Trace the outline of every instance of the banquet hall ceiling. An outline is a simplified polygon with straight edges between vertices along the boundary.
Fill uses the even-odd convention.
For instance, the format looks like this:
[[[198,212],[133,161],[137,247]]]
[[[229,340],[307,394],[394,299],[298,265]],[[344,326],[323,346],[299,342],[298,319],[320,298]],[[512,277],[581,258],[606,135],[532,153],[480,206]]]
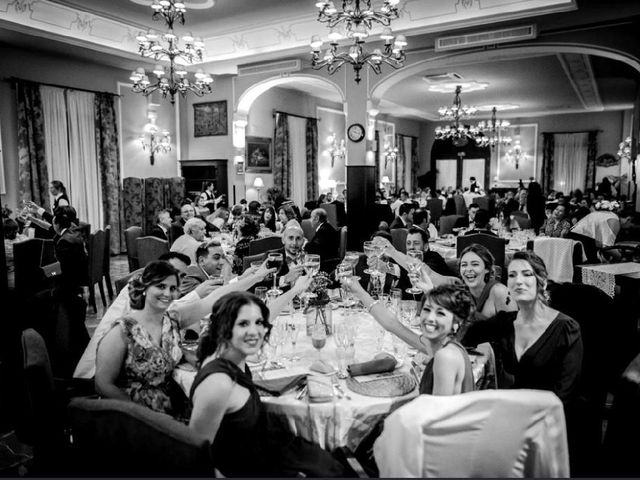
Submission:
[[[518,109],[501,113],[499,117],[508,118],[579,112],[617,110],[631,108],[638,84],[638,73],[628,66],[607,58],[581,54],[529,52],[525,54],[485,56],[446,65],[428,65],[384,93],[379,108],[382,114],[436,121],[438,107],[452,104],[453,94],[429,92],[425,75],[456,74],[463,80],[489,83],[484,91],[462,92],[462,103],[477,105],[516,104]],[[280,59],[299,58],[305,67],[310,64],[308,40],[312,33],[307,27],[313,24],[326,36],[325,27],[315,21],[317,11],[312,0],[187,0],[186,25],[176,27],[176,33],[189,32],[206,38],[207,58],[202,67],[213,75],[234,73],[238,66]],[[452,22],[440,25],[429,20],[417,21],[416,8],[429,4],[431,9],[440,4],[485,6],[502,0],[401,0],[401,7],[405,20],[400,29],[409,39],[409,53],[432,50],[435,38],[440,36],[499,28],[511,25],[537,24],[539,34],[542,29],[565,28],[579,22],[587,24],[640,15],[640,2],[635,0],[600,2],[593,0],[520,0],[529,5],[530,11],[495,14],[480,21]],[[13,23],[3,18],[0,4],[0,42],[17,47],[64,55],[128,70],[145,64],[134,50],[124,51],[108,41],[91,43],[78,36],[74,38],[31,26],[29,22]],[[92,18],[99,18],[128,26],[134,32],[151,28],[163,30],[162,24],[151,20],[150,0],[47,0],[49,4],[67,10],[78,18],[72,22],[78,30],[95,28]],[[287,86],[335,102],[340,101],[340,96],[329,88],[320,88],[299,82]],[[277,30],[279,24],[283,27],[275,34],[282,42],[265,47],[261,39],[272,38],[265,29]],[[599,3],[610,7],[600,9]],[[295,24],[306,28],[296,30]]]

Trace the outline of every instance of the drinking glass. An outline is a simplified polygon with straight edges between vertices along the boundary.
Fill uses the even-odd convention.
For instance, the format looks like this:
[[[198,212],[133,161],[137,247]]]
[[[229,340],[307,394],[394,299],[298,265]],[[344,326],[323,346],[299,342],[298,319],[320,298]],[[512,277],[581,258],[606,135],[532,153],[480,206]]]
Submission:
[[[370,259],[376,256],[377,254],[377,249],[373,241],[365,241],[363,245],[363,248],[364,252],[368,259]],[[370,275],[373,271],[376,271],[373,269],[368,268],[364,270],[364,274],[365,273]]]
[[[300,357],[296,355],[296,345],[300,329],[295,323],[288,323],[287,328],[289,333],[288,337],[292,347],[290,359],[291,362],[299,361]]]
[[[266,302],[266,299],[267,287],[261,286],[259,286],[255,288],[254,294],[260,299],[264,302]]]
[[[266,302],[267,307],[271,308],[271,305],[280,294],[276,291],[269,289],[266,293]]]
[[[369,287],[369,294],[375,299],[381,299],[384,289],[386,274],[372,269],[370,276]]]
[[[321,360],[321,349],[325,346],[327,337],[325,325],[318,323],[313,326],[312,332],[312,346],[318,350],[318,360]]]
[[[277,286],[277,274],[281,267],[283,262],[283,255],[280,253],[269,253],[267,257],[267,268],[275,268],[274,277],[274,282],[273,287],[268,291],[276,293],[278,295],[283,293]]]
[[[344,263],[351,265],[351,266],[354,270],[359,261],[360,256],[360,252],[351,251],[347,251],[343,260]]]
[[[391,307],[398,315],[399,309],[399,304],[402,298],[402,290],[399,288],[392,288],[390,291],[390,299]]]
[[[307,275],[312,276],[316,275],[319,271],[320,267],[320,255],[314,254],[306,254],[304,257],[304,268]]]
[[[411,261],[407,263],[407,267],[410,281],[412,281],[412,285],[419,279],[419,275],[420,269],[422,265],[421,263],[423,259],[423,252],[420,250],[408,250],[407,255],[412,259],[419,260],[417,261]],[[408,293],[415,295],[422,293],[422,291],[414,286],[405,290]]]
[[[415,318],[417,313],[417,302],[413,300],[402,300],[400,303],[400,315],[401,321],[405,326],[410,327],[414,325]]]

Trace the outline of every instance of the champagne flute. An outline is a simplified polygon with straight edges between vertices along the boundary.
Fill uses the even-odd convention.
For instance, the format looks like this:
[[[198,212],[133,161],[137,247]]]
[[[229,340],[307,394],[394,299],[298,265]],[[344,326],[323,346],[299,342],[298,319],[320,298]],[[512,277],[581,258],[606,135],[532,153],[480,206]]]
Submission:
[[[392,288],[390,291],[390,299],[391,307],[396,313],[396,315],[399,311],[399,306],[400,302],[402,299],[402,290],[399,288]]]
[[[284,292],[277,287],[277,274],[282,266],[283,262],[283,255],[280,253],[269,253],[267,257],[267,268],[275,268],[274,277],[274,281],[273,288],[270,289],[269,292],[273,292],[275,294],[280,295]]]
[[[321,323],[316,323],[312,330],[312,344],[314,348],[318,350],[318,360],[321,360],[321,349],[325,346],[326,342],[327,335],[325,326]]]
[[[292,362],[299,361],[300,357],[296,355],[296,346],[297,340],[300,330],[295,323],[289,323],[287,326],[289,333],[289,339],[291,343],[292,347],[290,361]]]
[[[257,288],[256,286],[254,293],[258,298],[264,302],[266,302],[266,299],[267,287],[262,286],[258,286]]]
[[[358,263],[360,258],[360,254],[359,252],[351,251],[347,251],[344,256],[343,263],[350,265],[354,270],[354,274],[355,272],[355,267],[356,267]]]
[[[413,285],[419,278],[419,274],[423,257],[423,252],[420,250],[407,250],[407,256],[418,261],[413,261],[407,262],[407,267],[410,279]],[[422,293],[423,291],[413,286],[405,290],[408,293],[415,295]]]

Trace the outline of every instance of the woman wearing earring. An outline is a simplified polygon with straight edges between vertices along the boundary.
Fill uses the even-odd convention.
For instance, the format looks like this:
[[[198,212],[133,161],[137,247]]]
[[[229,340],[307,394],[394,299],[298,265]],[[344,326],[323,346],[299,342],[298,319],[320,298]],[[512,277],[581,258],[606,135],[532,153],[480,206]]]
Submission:
[[[189,427],[212,441],[212,455],[216,460],[216,467],[226,476],[265,477],[270,476],[308,476],[341,477],[348,473],[343,466],[334,459],[330,453],[298,437],[268,429],[260,396],[252,380],[251,372],[246,363],[247,357],[257,354],[268,340],[271,328],[269,308],[255,295],[244,292],[237,292],[226,295],[213,305],[210,324],[206,336],[202,338],[198,351],[199,371],[190,390],[193,406]],[[292,289],[277,299],[285,297],[289,300],[308,287],[309,279],[301,276]]]
[[[483,342],[491,342],[496,354],[499,388],[534,389],[553,391],[566,405],[574,399],[581,371],[583,349],[579,325],[576,321],[547,305],[545,294],[547,272],[543,261],[531,251],[515,253],[508,267],[508,289],[519,310],[508,312],[500,312],[492,318],[476,322],[469,326],[463,338],[464,345],[476,345]]]
[[[517,304],[511,300],[508,289],[494,278],[494,257],[486,247],[476,244],[471,244],[462,251],[459,258],[458,269],[460,276],[476,301],[476,311],[475,318],[482,319],[491,317],[502,311],[517,311]]]
[[[374,318],[382,327],[395,335],[412,347],[426,355],[428,359],[420,384],[420,394],[454,395],[474,390],[474,382],[471,364],[466,351],[457,340],[457,333],[471,317],[475,310],[475,303],[467,288],[460,285],[442,285],[426,292],[420,315],[422,335],[418,335],[398,321],[395,315],[384,307],[379,301],[374,301],[358,282],[346,277],[342,282],[364,305]]]

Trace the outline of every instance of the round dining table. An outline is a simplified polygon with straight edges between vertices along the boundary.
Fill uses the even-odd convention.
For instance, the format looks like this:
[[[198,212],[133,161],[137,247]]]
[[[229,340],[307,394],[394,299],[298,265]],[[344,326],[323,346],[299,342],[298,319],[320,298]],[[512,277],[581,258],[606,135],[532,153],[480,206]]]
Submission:
[[[291,432],[319,445],[328,450],[343,446],[354,450],[375,425],[397,408],[418,396],[417,377],[415,388],[406,395],[391,397],[368,396],[357,393],[349,389],[345,380],[334,376],[333,380],[339,383],[332,400],[324,403],[311,403],[306,396],[300,397],[295,390],[278,396],[263,396],[262,400],[268,414],[276,416],[279,423],[287,426]],[[295,353],[300,358],[295,362],[278,357],[277,362],[269,362],[269,368],[253,368],[252,373],[254,378],[272,379],[300,374],[317,374],[309,370],[312,363],[320,357],[333,366],[337,366],[336,345],[330,335],[320,354],[312,347],[311,337],[306,335],[306,319],[301,313],[279,316],[276,322],[294,323],[299,330]],[[333,311],[334,326],[339,322],[352,322],[356,328],[355,345],[355,362],[371,361],[380,351],[394,352],[392,335],[384,331],[367,312],[358,311],[345,316],[341,307]],[[188,395],[196,373],[190,364],[183,364],[174,370],[174,379]],[[485,349],[484,354],[470,355],[476,380],[482,376],[489,356]],[[395,369],[411,372],[411,351],[399,361]],[[292,347],[290,343],[283,349],[284,357],[290,358]]]

